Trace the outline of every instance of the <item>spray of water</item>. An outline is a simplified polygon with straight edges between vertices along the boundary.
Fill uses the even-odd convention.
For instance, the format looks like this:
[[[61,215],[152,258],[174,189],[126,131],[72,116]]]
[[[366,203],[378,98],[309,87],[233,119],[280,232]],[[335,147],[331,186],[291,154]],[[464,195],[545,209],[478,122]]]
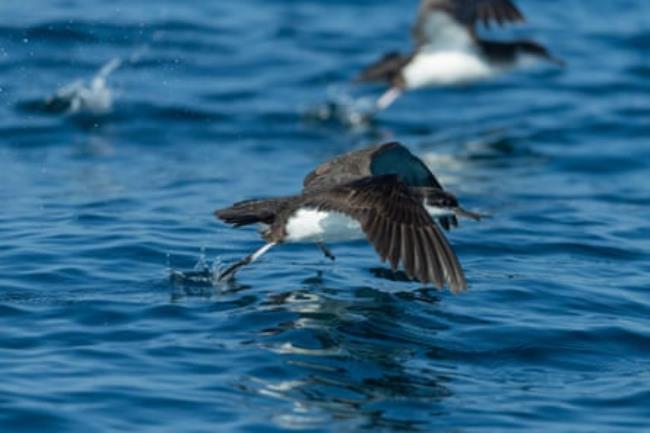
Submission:
[[[125,64],[132,65],[137,64],[150,49],[150,44],[144,44],[133,51],[131,55],[125,60],[120,57],[115,57],[104,64],[90,80],[83,80],[79,79],[58,89],[54,94],[46,99],[41,109],[50,113],[61,113],[69,115],[80,114],[84,115],[99,116],[107,114],[113,110],[114,98],[114,93],[108,85],[108,77]],[[162,37],[162,32],[156,32],[152,38],[152,42],[158,41]]]
[[[66,114],[75,114],[80,113],[94,115],[102,115],[110,112],[113,104],[113,94],[111,90],[107,85],[107,80],[110,74],[119,68],[122,64],[121,58],[113,58],[101,67],[99,71],[94,75],[90,81],[78,80],[71,83],[58,89],[54,95],[48,98],[45,102],[45,106],[51,108],[56,108]]]
[[[321,104],[307,110],[306,116],[308,120],[326,123],[331,122],[339,123],[347,127],[354,129],[362,129],[368,126],[376,113],[376,103],[374,99],[366,97],[355,98],[347,88],[333,86],[327,89],[327,101]]]
[[[190,271],[183,271],[173,268],[169,262],[169,257],[167,268],[169,273],[170,279],[176,287],[184,290],[191,289],[208,289],[213,288],[224,289],[224,283],[219,279],[227,267],[225,263],[218,257],[211,261],[206,257],[205,248],[202,248],[196,263]]]

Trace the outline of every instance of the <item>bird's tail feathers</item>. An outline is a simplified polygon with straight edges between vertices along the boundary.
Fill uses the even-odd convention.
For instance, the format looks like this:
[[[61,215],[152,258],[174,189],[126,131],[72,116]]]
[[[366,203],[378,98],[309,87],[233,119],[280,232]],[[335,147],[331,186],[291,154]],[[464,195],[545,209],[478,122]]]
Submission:
[[[273,199],[249,200],[237,203],[227,208],[221,209],[215,211],[215,216],[226,223],[238,227],[258,223],[269,224],[273,223],[277,214],[288,200],[287,198],[275,198]]]

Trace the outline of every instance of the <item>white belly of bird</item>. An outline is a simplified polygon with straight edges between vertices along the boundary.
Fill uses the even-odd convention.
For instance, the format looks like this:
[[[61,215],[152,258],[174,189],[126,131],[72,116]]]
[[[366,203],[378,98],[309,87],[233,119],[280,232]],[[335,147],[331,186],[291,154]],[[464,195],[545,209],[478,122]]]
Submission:
[[[493,75],[497,72],[477,54],[471,51],[457,50],[447,51],[438,50],[429,52],[419,52],[403,70],[403,76],[407,89],[413,89],[431,86],[439,86],[463,84],[485,79]]]
[[[289,218],[285,228],[287,235],[283,241],[293,243],[302,243],[321,242],[325,243],[334,242],[341,242],[362,239],[366,238],[358,221],[344,214],[335,212],[321,211],[314,209],[299,209],[293,216]],[[429,206],[425,205],[426,210],[434,219],[455,214],[449,209]]]
[[[285,227],[287,235],[284,242],[292,242],[296,243],[309,242],[340,242],[365,238],[358,221],[343,214],[334,212],[321,211],[314,209],[300,209],[289,219]]]

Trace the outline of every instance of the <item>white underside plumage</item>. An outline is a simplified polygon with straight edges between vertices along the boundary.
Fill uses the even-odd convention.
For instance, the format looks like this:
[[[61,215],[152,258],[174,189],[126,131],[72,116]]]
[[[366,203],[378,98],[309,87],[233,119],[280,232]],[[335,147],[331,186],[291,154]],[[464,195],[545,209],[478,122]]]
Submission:
[[[360,239],[365,237],[358,221],[343,214],[334,212],[322,211],[315,209],[299,209],[288,221],[285,228],[287,235],[284,242],[339,242]]]
[[[366,238],[358,221],[341,213],[324,211],[314,209],[304,208],[298,210],[288,221],[285,228],[287,235],[284,241],[291,243],[307,243],[314,242],[318,243],[341,242],[362,239]],[[437,218],[454,214],[448,209],[428,206],[424,206],[433,218]]]
[[[467,83],[487,78],[498,72],[478,53],[475,40],[465,27],[461,25],[447,13],[440,11],[425,14],[419,30],[422,44],[409,64],[405,66],[402,73],[407,89],[415,89],[430,86],[441,86]]]
[[[483,57],[472,51],[464,50],[436,50],[430,51],[426,50],[418,53],[404,69],[402,73],[407,89],[414,89],[431,86],[440,86],[464,84],[486,79],[499,73],[498,69],[489,64]]]

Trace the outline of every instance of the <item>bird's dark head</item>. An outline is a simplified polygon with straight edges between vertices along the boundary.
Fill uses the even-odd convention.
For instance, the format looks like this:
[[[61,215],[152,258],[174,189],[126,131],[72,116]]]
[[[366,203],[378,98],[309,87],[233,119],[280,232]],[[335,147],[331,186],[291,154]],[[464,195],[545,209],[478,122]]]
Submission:
[[[532,41],[522,41],[517,43],[516,50],[518,56],[523,57],[528,56],[541,59],[562,67],[566,66],[566,63],[562,60],[553,56],[547,48],[540,44],[536,42]]]

